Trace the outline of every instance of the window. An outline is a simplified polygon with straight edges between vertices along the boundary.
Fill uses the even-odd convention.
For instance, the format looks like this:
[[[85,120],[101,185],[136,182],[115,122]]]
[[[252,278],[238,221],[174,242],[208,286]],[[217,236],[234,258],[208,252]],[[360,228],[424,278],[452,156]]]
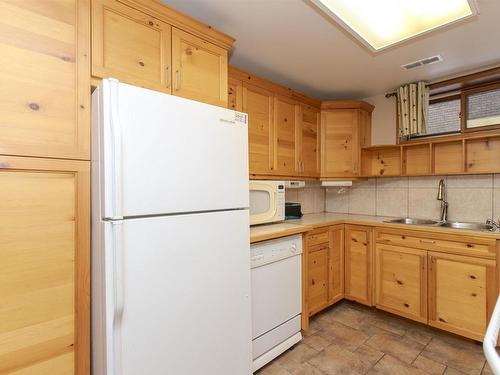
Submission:
[[[444,134],[459,132],[461,128],[461,121],[460,117],[461,103],[460,97],[456,97],[450,100],[430,102],[428,112],[427,131],[426,136]]]
[[[486,91],[482,91],[466,95],[466,109],[467,115],[466,128],[468,129],[494,125],[500,125],[500,88]]]

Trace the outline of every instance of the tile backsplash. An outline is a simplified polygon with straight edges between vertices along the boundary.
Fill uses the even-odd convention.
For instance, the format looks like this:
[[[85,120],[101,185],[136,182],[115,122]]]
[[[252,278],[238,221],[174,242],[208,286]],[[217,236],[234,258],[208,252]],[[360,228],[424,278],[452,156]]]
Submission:
[[[324,212],[325,210],[325,189],[321,187],[319,182],[314,181],[314,182],[307,181],[305,188],[295,189],[286,189],[286,202],[300,202],[301,204],[302,213],[306,214]]]
[[[438,219],[440,212],[440,203],[437,199],[438,183],[441,178],[445,178],[447,198],[449,205],[448,216],[449,220],[483,222],[488,218],[493,218],[497,220],[500,218],[500,174],[479,175],[408,177],[382,178],[374,178],[363,181],[354,181],[351,188],[331,188],[325,189],[325,211],[330,212],[371,215]]]

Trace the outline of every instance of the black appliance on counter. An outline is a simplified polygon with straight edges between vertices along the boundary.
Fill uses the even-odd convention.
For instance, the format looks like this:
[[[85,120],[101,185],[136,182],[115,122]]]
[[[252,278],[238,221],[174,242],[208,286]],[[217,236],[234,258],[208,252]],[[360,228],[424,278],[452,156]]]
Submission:
[[[300,219],[303,215],[301,209],[301,204],[297,202],[285,202],[285,219],[287,220],[296,219]]]

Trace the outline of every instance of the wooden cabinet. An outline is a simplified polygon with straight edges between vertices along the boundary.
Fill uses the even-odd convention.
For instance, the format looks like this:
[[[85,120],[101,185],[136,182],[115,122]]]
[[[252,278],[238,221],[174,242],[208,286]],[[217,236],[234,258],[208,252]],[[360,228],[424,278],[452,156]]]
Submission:
[[[90,78],[88,73],[89,67],[89,28],[88,23],[89,11],[87,1],[71,0],[62,2],[52,1],[2,1],[0,3],[2,38],[0,42],[0,58],[2,70],[0,97],[0,154],[77,159],[89,159],[89,129]]]
[[[294,101],[281,97],[275,97],[274,102],[274,130],[275,152],[275,173],[279,175],[293,176],[298,174],[297,155],[297,128],[298,107]]]
[[[369,146],[371,142],[371,111],[375,108],[366,102],[358,101],[334,101],[332,102],[323,102],[321,114],[321,177],[329,178],[336,177],[353,177],[360,176],[361,172],[361,148],[365,146]]]
[[[328,270],[329,266],[328,261],[328,243],[322,246],[319,246],[308,249],[308,306],[309,314],[312,315],[326,307],[328,304]]]
[[[364,304],[371,306],[372,304],[373,272],[372,268],[373,264],[373,258],[372,243],[371,239],[372,233],[371,227],[355,225],[345,225],[345,298]]]
[[[307,329],[309,317],[340,300],[344,297],[344,225],[340,224],[329,227],[320,228],[309,232],[305,235],[304,258],[304,281],[303,318],[303,326]]]
[[[273,123],[274,103],[273,94],[265,89],[245,83],[242,89],[242,111],[248,113],[248,136],[249,158],[249,168],[250,174],[265,175],[272,174],[274,167],[274,131]]]
[[[172,29],[172,61],[173,83],[173,92],[175,95],[216,105],[227,106],[227,50],[206,41],[176,28]]]
[[[252,178],[271,178],[282,179],[287,177],[294,178],[314,178],[319,176],[319,102],[304,96],[291,90],[230,66],[229,71],[228,98],[230,108],[248,113],[249,149],[249,173]]]
[[[496,260],[462,256],[433,252],[429,252],[429,324],[476,340],[482,341],[498,295]]]
[[[381,244],[376,244],[375,261],[375,307],[391,312],[422,322],[427,323],[427,252],[424,250]]]
[[[132,1],[104,0],[92,0],[92,76],[100,78],[113,77],[128,83],[212,104],[223,106],[227,106],[227,51],[234,40],[183,15],[166,6],[150,0],[142,0],[140,5]],[[184,31],[181,27],[185,27],[189,32]]]
[[[320,112],[316,109],[310,106],[300,105],[298,108],[298,171],[301,176],[312,177],[319,177],[319,130]]]
[[[89,297],[90,293],[89,286],[89,162],[0,156],[0,185],[5,199],[0,200],[0,293],[2,300],[0,307],[0,340],[2,347],[0,354],[0,373],[53,374],[89,374]]]
[[[331,226],[329,232],[329,257],[328,262],[329,266],[328,275],[329,282],[328,287],[328,301],[330,305],[340,300],[344,297],[344,225]]]
[[[94,0],[92,4],[92,75],[103,78],[112,77],[128,83],[169,93],[171,92],[171,26],[151,16],[115,0]]]

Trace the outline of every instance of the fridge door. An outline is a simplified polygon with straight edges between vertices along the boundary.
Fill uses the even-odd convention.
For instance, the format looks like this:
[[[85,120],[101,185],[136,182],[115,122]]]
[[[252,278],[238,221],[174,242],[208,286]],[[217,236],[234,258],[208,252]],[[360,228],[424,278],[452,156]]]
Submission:
[[[93,161],[101,170],[101,207],[102,217],[116,219],[123,217],[218,210],[248,207],[248,170],[247,115],[223,108],[121,83],[113,79],[104,79],[94,93],[94,111],[98,111],[94,118],[94,133],[98,138],[98,149],[93,152]]]
[[[202,374],[207,375],[247,375],[251,373],[251,319],[250,284],[249,215],[247,210],[232,211],[131,219],[114,222],[105,222],[105,248],[110,254],[104,267],[106,273],[104,289],[108,291],[106,318],[104,324],[93,323],[93,327],[100,327],[105,336],[93,330],[93,337],[99,335],[106,338],[106,345],[96,345],[104,352],[96,358],[107,358],[107,372],[95,372],[95,375],[169,374],[184,375]]]

